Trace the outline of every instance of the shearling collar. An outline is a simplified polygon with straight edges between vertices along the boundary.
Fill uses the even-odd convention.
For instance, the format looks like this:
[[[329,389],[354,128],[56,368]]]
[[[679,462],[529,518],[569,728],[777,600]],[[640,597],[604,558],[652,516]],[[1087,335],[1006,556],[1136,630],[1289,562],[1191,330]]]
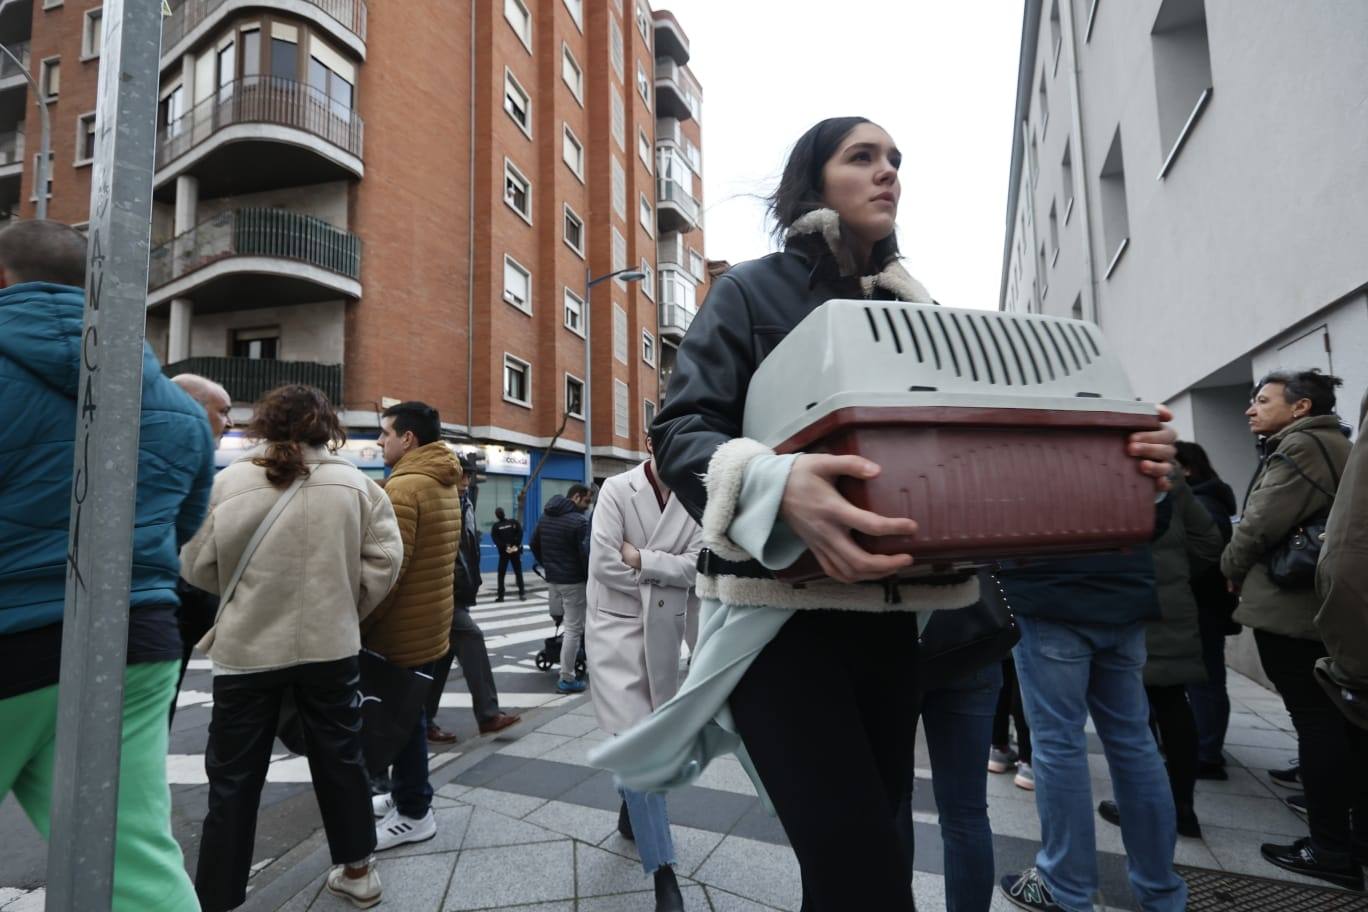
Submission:
[[[833,209],[821,208],[804,214],[791,225],[786,233],[786,248],[807,258],[812,265],[808,286],[814,287],[821,281],[837,286],[857,283],[861,297],[876,297],[880,289],[897,300],[919,303],[934,303],[924,287],[904,269],[895,254],[888,254],[879,273],[856,277],[843,275],[840,268],[838,253],[842,245],[839,215]]]

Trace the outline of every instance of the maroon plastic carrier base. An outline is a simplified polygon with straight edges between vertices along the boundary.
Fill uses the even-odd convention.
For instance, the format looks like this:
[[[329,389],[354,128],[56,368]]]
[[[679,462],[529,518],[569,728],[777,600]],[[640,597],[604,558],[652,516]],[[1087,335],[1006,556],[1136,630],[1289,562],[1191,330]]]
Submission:
[[[776,451],[858,455],[881,465],[881,474],[873,480],[839,479],[838,488],[854,505],[882,515],[915,519],[920,530],[914,537],[854,535],[861,547],[876,554],[913,554],[915,563],[900,575],[913,577],[996,560],[1078,554],[1118,549],[1148,541],[1153,531],[1155,486],[1125,449],[1130,432],[1160,428],[1158,418],[1111,412],[925,407],[856,407],[835,411],[777,447]],[[798,583],[826,576],[810,552],[777,576],[787,582]]]

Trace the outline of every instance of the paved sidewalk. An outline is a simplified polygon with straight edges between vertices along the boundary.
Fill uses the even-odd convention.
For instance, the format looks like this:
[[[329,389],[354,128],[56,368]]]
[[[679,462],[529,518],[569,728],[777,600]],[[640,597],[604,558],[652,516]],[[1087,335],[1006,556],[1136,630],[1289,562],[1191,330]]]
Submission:
[[[438,837],[383,854],[379,862],[387,907],[413,912],[610,912],[652,909],[651,883],[639,866],[634,846],[616,833],[618,799],[608,774],[587,766],[586,752],[605,737],[597,730],[587,698],[579,698],[515,738],[450,765],[451,780],[437,791]],[[801,897],[796,866],[779,824],[763,811],[737,761],[727,758],[713,764],[696,785],[674,792],[669,799],[687,908],[699,912],[761,912],[798,910]],[[1232,671],[1229,687],[1234,709],[1227,745],[1231,779],[1198,784],[1198,811],[1205,831],[1203,840],[1179,839],[1177,862],[1192,867],[1251,874],[1283,881],[1300,880],[1262,862],[1257,845],[1270,839],[1290,841],[1305,832],[1305,824],[1281,803],[1286,792],[1271,785],[1265,771],[1287,765],[1296,753],[1290,724],[1278,696]],[[1040,833],[1032,794],[1015,789],[1010,776],[989,776],[990,808],[998,870],[1005,873],[1031,864]],[[915,800],[918,850],[914,885],[920,909],[944,909],[942,851],[929,782],[921,782]],[[1104,898],[1108,908],[1136,909],[1125,879],[1125,857],[1118,830],[1098,820],[1097,835]],[[247,909],[310,912],[351,908],[321,889],[325,860],[315,862],[314,879],[296,893],[264,904],[249,902]],[[1099,743],[1091,736],[1094,798],[1110,798],[1111,788]],[[304,883],[296,870],[257,898],[266,902],[288,882]],[[1336,893],[1334,909],[1367,908],[1349,894]],[[925,745],[918,744],[918,766],[925,767]],[[992,909],[1011,909],[999,895]]]

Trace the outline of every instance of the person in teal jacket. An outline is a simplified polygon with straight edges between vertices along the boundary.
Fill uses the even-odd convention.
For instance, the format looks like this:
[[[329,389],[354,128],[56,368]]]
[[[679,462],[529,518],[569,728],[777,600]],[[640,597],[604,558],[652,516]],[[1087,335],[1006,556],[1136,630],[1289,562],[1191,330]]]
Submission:
[[[0,231],[0,427],[0,733],[0,799],[12,791],[40,833],[49,836],[58,689],[83,321],[86,240],[79,232],[55,221],[25,220]],[[203,408],[166,377],[151,350],[145,347],[121,754],[113,904],[114,910],[197,910],[199,906],[170,826],[170,796],[165,769],[168,734],[166,710],[175,689],[180,656],[176,590],[180,545],[192,537],[206,514],[213,478],[213,440]]]

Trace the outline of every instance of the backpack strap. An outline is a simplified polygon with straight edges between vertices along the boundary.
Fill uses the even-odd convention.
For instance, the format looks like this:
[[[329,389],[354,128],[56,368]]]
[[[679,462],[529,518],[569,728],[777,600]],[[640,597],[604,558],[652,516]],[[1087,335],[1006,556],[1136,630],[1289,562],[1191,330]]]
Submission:
[[[280,496],[261,522],[249,540],[230,579],[222,592],[214,623],[216,625],[224,609],[232,597],[251,557],[286,506],[302,487],[307,475],[301,475],[294,480]]]

